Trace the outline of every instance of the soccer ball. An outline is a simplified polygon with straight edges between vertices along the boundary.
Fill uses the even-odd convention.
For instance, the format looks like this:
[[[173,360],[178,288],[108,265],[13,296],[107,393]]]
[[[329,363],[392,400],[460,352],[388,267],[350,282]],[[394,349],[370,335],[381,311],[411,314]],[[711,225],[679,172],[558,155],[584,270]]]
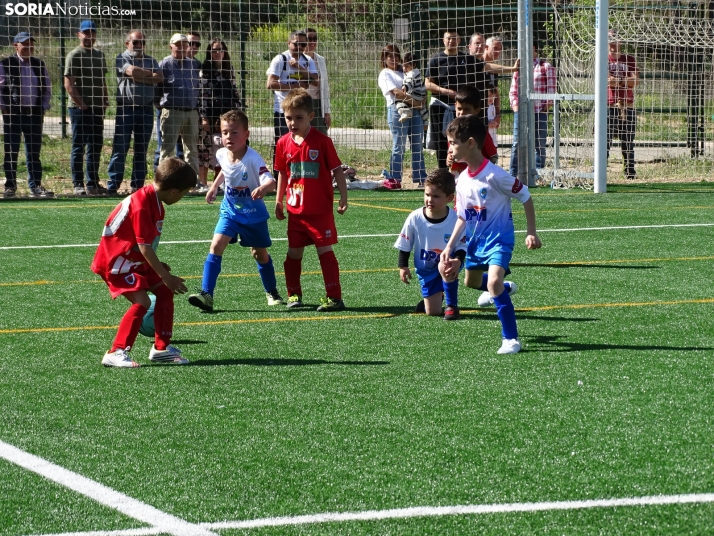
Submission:
[[[151,304],[144,317],[139,331],[144,336],[153,338],[155,333],[154,314],[156,299],[156,295],[150,295]]]

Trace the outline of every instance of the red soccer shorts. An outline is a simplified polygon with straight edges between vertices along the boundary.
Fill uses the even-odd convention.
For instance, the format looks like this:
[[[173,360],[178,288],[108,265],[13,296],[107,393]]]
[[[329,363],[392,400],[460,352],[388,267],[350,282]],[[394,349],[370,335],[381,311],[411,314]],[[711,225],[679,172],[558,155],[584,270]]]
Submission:
[[[308,246],[313,244],[317,247],[333,245],[338,242],[334,217],[333,213],[307,216],[291,214],[288,215],[288,226],[287,230],[288,240],[288,246],[291,248],[299,248]]]
[[[108,286],[112,299],[116,299],[117,297],[126,293],[141,290],[147,290],[162,282],[160,277],[147,263],[138,267],[138,270],[122,274],[108,274],[103,278]]]

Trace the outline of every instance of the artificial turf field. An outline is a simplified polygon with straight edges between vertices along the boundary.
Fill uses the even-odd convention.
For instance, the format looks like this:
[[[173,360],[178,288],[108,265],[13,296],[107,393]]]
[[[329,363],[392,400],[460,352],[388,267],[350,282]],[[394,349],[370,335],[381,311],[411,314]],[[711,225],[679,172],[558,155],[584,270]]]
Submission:
[[[421,192],[350,192],[350,210],[336,218],[341,239],[335,250],[340,263],[346,312],[319,315],[314,309],[324,291],[315,250],[306,250],[303,280],[305,309],[268,308],[250,252],[235,245],[226,250],[213,314],[202,313],[178,296],[174,342],[193,363],[185,368],[149,364],[150,339],[140,336],[131,354],[143,367],[129,371],[99,366],[128,302],[110,299],[105,285],[88,269],[103,225],[117,199],[18,201],[0,203],[0,441],[0,535],[283,534],[710,534],[714,526],[714,249],[714,186],[707,184],[611,187],[604,196],[580,191],[532,190],[543,249],[525,250],[523,207],[513,202],[517,241],[510,278],[520,286],[514,300],[523,350],[517,355],[497,356],[501,328],[493,309],[477,309],[478,291],[460,288],[461,321],[411,314],[420,292],[399,280],[393,243],[408,213],[422,204]],[[219,207],[188,197],[167,210],[159,257],[193,289],[199,282]],[[285,223],[271,219],[272,255],[279,273],[286,253]]]

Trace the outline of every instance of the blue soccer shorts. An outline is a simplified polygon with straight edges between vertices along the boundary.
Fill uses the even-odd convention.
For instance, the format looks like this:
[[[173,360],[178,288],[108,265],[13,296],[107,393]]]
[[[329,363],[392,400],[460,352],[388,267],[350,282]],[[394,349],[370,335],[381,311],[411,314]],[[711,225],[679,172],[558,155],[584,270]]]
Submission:
[[[240,244],[242,247],[267,248],[273,244],[269,234],[267,220],[260,222],[249,224],[242,224],[228,218],[220,217],[213,234],[222,234],[231,238],[230,243],[232,244],[237,242],[240,235]]]
[[[465,261],[465,269],[471,271],[488,271],[490,265],[496,265],[504,268],[506,275],[511,273],[509,266],[512,256],[513,248],[505,245],[500,244],[490,248],[488,251],[479,251],[474,254],[467,254]]]

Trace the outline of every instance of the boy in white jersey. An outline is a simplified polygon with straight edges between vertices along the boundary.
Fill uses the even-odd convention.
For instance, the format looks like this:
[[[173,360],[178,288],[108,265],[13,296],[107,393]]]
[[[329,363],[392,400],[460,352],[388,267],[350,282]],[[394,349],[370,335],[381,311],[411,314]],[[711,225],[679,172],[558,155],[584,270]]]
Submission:
[[[190,304],[209,312],[213,310],[213,296],[217,280],[221,270],[222,255],[228,244],[237,242],[240,235],[240,246],[251,248],[251,254],[255,259],[269,305],[279,305],[284,303],[277,290],[275,272],[272,260],[267,250],[272,244],[268,230],[269,215],[263,199],[266,194],[275,190],[276,182],[261,156],[246,144],[249,136],[247,115],[239,110],[231,110],[221,116],[221,131],[223,147],[217,151],[216,158],[221,170],[206,195],[206,201],[210,204],[215,201],[219,186],[225,182],[225,193],[220,209],[220,214],[209,253],[204,264],[201,293],[189,296],[188,300]]]
[[[520,351],[515,314],[509,291],[504,284],[504,276],[510,272],[509,265],[515,243],[515,235],[511,210],[511,197],[523,202],[527,228],[525,243],[528,249],[541,248],[541,242],[536,232],[535,210],[528,188],[501,168],[484,159],[481,149],[488,130],[476,115],[457,117],[447,128],[448,149],[455,161],[465,162],[468,167],[460,174],[456,189],[456,210],[458,218],[450,239],[441,255],[440,270],[445,280],[449,281],[458,277],[459,263],[451,257],[459,242],[459,237],[465,230],[468,241],[465,266],[466,270],[465,283],[467,287],[488,290],[493,299],[502,328],[502,344],[497,354],[513,354]]]
[[[441,254],[458,219],[455,211],[447,205],[454,200],[455,180],[447,168],[432,171],[425,180],[424,197],[424,206],[412,212],[407,219],[394,246],[399,250],[398,265],[400,269],[400,279],[408,285],[412,277],[409,267],[409,258],[411,251],[415,251],[414,265],[421,288],[423,300],[416,306],[416,312],[423,312],[431,316],[444,315],[444,320],[455,320],[459,319],[458,298],[458,278],[453,278],[448,282],[442,278],[438,268]],[[463,264],[466,253],[465,241],[464,237],[455,244],[454,256]],[[445,297],[446,309],[442,311],[442,301]]]

